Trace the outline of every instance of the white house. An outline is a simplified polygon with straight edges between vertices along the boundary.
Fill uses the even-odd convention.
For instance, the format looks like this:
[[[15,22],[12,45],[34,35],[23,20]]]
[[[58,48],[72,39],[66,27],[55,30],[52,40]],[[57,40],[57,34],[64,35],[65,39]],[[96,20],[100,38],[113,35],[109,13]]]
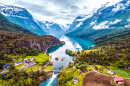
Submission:
[[[30,58],[30,61],[34,61],[36,59],[34,58]]]
[[[111,75],[115,74],[114,73],[112,70],[108,71],[110,70],[106,69],[106,73],[110,74]]]
[[[26,63],[27,61],[28,63],[28,59],[26,57],[22,62]]]
[[[78,82],[78,78],[74,78],[73,83],[73,84],[77,84]]]

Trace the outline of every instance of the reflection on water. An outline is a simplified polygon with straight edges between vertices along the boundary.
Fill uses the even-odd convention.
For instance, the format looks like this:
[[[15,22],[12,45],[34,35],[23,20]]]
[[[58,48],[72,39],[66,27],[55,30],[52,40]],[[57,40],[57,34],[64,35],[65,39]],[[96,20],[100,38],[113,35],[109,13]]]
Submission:
[[[69,62],[73,62],[72,60],[72,56],[66,54],[65,51],[67,49],[74,51],[85,49],[87,49],[91,46],[92,46],[96,45],[93,43],[93,39],[85,38],[71,37],[63,36],[59,39],[62,41],[65,41],[65,44],[63,45],[56,46],[48,49],[48,52],[50,56],[52,55],[51,63],[52,62],[53,62],[53,66],[54,70],[58,70],[60,66],[61,67],[63,64],[63,67],[67,67],[69,63]],[[56,86],[57,82],[57,78],[55,74],[54,73],[51,77],[39,85],[40,86]],[[57,62],[55,59],[57,56],[59,59]],[[60,60],[64,57],[65,57],[64,61],[62,61]]]

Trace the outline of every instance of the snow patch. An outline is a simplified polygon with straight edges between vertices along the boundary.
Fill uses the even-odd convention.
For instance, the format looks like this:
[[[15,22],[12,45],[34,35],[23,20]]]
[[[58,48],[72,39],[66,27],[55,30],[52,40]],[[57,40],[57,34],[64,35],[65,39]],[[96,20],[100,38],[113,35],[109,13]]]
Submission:
[[[79,26],[83,23],[81,22],[77,25],[75,26],[77,27],[81,27]]]
[[[123,27],[130,28],[130,23],[129,25],[126,25]]]
[[[118,4],[117,5],[114,9],[113,7],[113,10],[111,11],[116,12],[120,10],[125,10],[126,7],[130,5],[130,1],[126,1],[128,2],[125,4],[120,4],[122,3]]]
[[[130,22],[130,18],[126,20],[128,21],[129,22]]]
[[[88,15],[86,16],[81,16],[84,18],[80,19],[76,19],[75,21],[80,21],[78,22],[82,21],[86,20],[86,19],[91,17],[93,15]]]
[[[115,24],[121,21],[121,19],[117,19],[113,22],[108,23],[110,24]]]
[[[18,17],[24,19],[30,19],[28,17],[24,17],[15,15],[9,15],[2,12],[1,13],[2,15],[7,16]]]
[[[95,21],[94,21],[90,23],[91,26],[95,24],[97,22]]]
[[[109,27],[109,25],[105,25],[109,22],[107,21],[101,23],[98,25],[96,25],[92,28],[96,30],[102,29],[105,29]]]

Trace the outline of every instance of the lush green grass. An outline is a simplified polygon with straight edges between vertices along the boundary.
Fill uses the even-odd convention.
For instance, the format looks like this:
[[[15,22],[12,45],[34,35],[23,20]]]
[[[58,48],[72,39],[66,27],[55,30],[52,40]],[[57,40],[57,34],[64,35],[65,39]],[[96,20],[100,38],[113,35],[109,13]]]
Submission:
[[[23,63],[17,66],[14,67],[19,70],[21,67],[22,66],[25,64]]]
[[[97,51],[99,49],[93,49],[91,50],[85,50],[86,53],[89,53],[91,51]]]
[[[27,56],[26,58],[28,59],[32,57],[35,58],[35,62],[39,62],[41,64],[43,64],[41,63],[47,59],[49,59],[49,56],[41,53],[38,54],[40,55],[34,56]]]
[[[108,75],[110,74],[106,73],[106,71],[105,67],[104,67],[100,65],[96,65],[94,66],[92,66],[95,70],[99,72],[104,74]],[[95,67],[96,66],[97,66],[97,69],[95,69]],[[102,70],[101,71],[101,69],[102,69]]]
[[[127,78],[129,78],[130,80],[130,70],[126,69],[119,68],[115,67],[110,67],[111,71],[112,69],[114,73],[115,72],[116,75],[120,77]]]
[[[69,68],[67,67],[61,70],[62,71],[69,70],[65,72],[65,75],[72,75],[73,77],[73,79],[67,82],[66,85],[67,86],[82,86],[82,82],[84,77],[87,72],[83,73],[80,72],[80,69],[74,68]],[[73,84],[74,77],[75,79],[76,77],[79,78],[78,84]],[[86,70],[87,68],[88,70],[91,69],[91,67],[90,66],[86,66]],[[57,78],[59,79],[63,77],[61,74],[60,77]],[[80,65],[79,64],[79,66],[80,66]],[[88,71],[88,72],[89,72],[90,71]]]
[[[65,84],[68,86],[82,86],[82,82],[84,77],[86,73],[81,73],[80,75],[80,69],[77,69],[77,71],[75,71],[73,75],[74,77],[71,81],[69,81]],[[76,77],[80,79],[79,80],[77,84],[73,84],[73,81],[75,77],[76,79]]]
[[[0,86],[3,86],[4,81],[0,79]]]
[[[35,60],[34,62],[39,62],[39,64],[42,64],[42,62],[50,58],[48,57],[50,56],[40,53],[38,54],[40,55],[34,56],[26,56],[25,58],[29,59],[28,60],[32,57],[36,59]],[[22,61],[24,59],[20,56],[17,58],[19,58],[18,61]]]
[[[34,70],[33,71],[41,67],[42,66],[36,65],[34,66],[26,69],[27,72]]]
[[[51,65],[50,65],[46,66],[47,67],[43,70],[53,70],[53,66]]]

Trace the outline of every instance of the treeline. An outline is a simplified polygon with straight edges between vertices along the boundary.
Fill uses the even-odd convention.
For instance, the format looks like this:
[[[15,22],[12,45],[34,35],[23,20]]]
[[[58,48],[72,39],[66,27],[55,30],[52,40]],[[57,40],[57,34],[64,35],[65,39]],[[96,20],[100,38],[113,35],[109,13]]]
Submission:
[[[6,64],[8,62],[12,61],[12,57],[10,56],[16,56],[18,55],[23,57],[24,58],[28,55],[34,56],[40,54],[38,53],[44,52],[47,48],[57,45],[61,44],[60,40],[50,35],[36,36],[35,35],[23,34],[18,32],[10,31],[6,31],[0,30],[0,68],[2,68],[2,65]]]
[[[25,70],[21,70],[19,71],[15,69],[13,70],[12,71],[9,75],[8,74],[5,78],[3,73],[2,75],[1,73],[0,78],[2,78],[4,82],[5,79],[7,81],[3,83],[3,86],[36,86],[41,82],[48,78],[47,73],[44,71],[38,71],[34,72],[32,71],[27,73]]]
[[[93,41],[96,43],[110,42],[111,40],[111,42],[115,40],[115,41],[119,39],[120,41],[120,39],[124,39],[128,38],[126,39],[130,38],[130,31],[126,31],[124,32],[112,35],[100,37],[101,38],[97,38]],[[128,41],[129,41],[129,40],[128,39]]]
[[[108,40],[106,39],[108,38],[104,39],[108,41],[106,41],[100,44],[93,47],[91,47],[89,48],[90,52],[85,53],[87,52],[83,50],[79,52],[79,51],[74,54],[77,54],[73,57],[76,58],[75,63],[81,63],[85,62],[89,64],[99,64],[105,66],[115,66],[120,68],[124,68],[128,69],[130,66],[130,34],[128,34],[130,31],[126,32],[125,32],[111,36],[113,38],[109,39]],[[68,50],[66,51],[70,51],[67,53],[72,53],[72,51]],[[101,36],[101,40],[103,40],[102,38]]]

